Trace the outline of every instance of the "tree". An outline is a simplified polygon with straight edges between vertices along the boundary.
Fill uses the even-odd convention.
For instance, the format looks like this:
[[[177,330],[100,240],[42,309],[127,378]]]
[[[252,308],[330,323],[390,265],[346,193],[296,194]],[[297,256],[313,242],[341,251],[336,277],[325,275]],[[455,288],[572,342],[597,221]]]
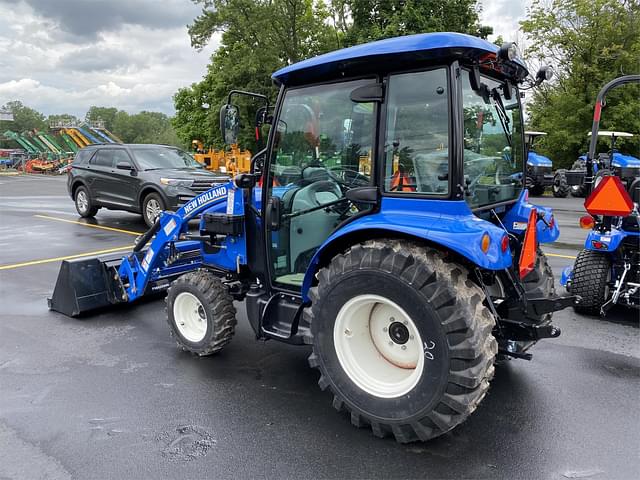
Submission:
[[[520,24],[529,37],[531,46],[525,53],[530,60],[551,63],[555,66],[556,78],[535,91],[529,106],[531,128],[548,132],[536,147],[539,151],[553,159],[556,167],[569,167],[578,156],[586,151],[588,144],[587,132],[590,131],[596,95],[600,88],[610,80],[624,74],[638,73],[640,69],[640,29],[640,2],[636,0],[554,0],[550,3],[535,0],[529,10],[527,19]],[[602,112],[601,129],[640,132],[640,88],[636,85],[627,85],[611,91],[607,98],[607,106]],[[620,148],[637,156],[640,149],[640,140],[637,136],[629,141],[619,143]],[[600,151],[606,151],[607,147],[603,141]]]
[[[0,121],[0,134],[7,130],[11,130],[19,133],[36,129],[39,130],[46,130],[48,125],[43,114],[33,109],[22,104],[22,102],[15,100],[17,101],[11,101],[2,106],[1,110],[10,111],[13,115],[13,121]]]
[[[216,33],[221,34],[221,46],[213,55],[204,79],[200,82],[179,90],[174,96],[176,112],[173,123],[181,140],[186,143],[197,138],[209,145],[222,145],[219,129],[218,111],[230,90],[239,89],[265,94],[273,99],[278,91],[272,86],[270,77],[273,72],[286,65],[345,46],[393,36],[433,31],[459,31],[486,37],[492,29],[478,25],[477,0],[451,0],[447,2],[430,0],[192,0],[203,7],[203,11],[189,28],[192,46],[202,49]],[[255,149],[255,141],[252,128],[256,104],[240,98],[242,128],[239,141],[243,147]]]
[[[111,131],[114,127],[115,118],[118,112],[117,108],[109,107],[105,107],[91,106],[85,116],[85,121],[89,122],[93,122],[102,121],[106,129]]]

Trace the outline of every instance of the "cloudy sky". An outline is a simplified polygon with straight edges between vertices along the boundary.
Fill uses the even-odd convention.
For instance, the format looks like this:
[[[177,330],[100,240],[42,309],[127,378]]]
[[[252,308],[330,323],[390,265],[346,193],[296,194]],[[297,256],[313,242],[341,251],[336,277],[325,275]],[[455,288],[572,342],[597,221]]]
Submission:
[[[114,106],[133,113],[145,109],[173,114],[172,94],[179,88],[200,80],[211,55],[217,46],[217,38],[201,52],[191,49],[186,27],[199,13],[199,8],[189,0],[0,0],[0,105],[16,99],[46,114],[69,113],[82,117],[91,105]],[[519,20],[523,18],[530,0],[481,0],[483,11],[481,17],[482,23],[492,25],[496,33],[507,39],[515,39]]]

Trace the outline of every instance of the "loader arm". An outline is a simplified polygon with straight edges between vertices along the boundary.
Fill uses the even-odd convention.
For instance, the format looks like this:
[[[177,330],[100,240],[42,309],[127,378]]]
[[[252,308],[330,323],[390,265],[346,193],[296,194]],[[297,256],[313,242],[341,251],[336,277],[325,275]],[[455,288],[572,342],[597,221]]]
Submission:
[[[133,301],[143,295],[147,290],[150,282],[157,282],[197,268],[203,263],[200,255],[201,241],[180,240],[187,235],[189,222],[211,208],[227,204],[227,214],[244,215],[243,197],[232,181],[225,184],[217,185],[195,197],[175,212],[163,212],[151,229],[139,238],[132,254],[124,257],[118,269],[118,276],[124,290],[125,301]],[[222,245],[220,256],[233,255],[233,271],[237,263],[246,264],[246,253],[243,249],[244,243],[233,240],[234,248],[228,245]],[[232,266],[227,262],[221,261],[219,266],[228,268]],[[178,261],[181,255],[187,257],[187,261]],[[151,240],[149,247],[143,250],[149,240]],[[192,252],[198,251],[197,256]],[[191,251],[190,255],[184,254]]]

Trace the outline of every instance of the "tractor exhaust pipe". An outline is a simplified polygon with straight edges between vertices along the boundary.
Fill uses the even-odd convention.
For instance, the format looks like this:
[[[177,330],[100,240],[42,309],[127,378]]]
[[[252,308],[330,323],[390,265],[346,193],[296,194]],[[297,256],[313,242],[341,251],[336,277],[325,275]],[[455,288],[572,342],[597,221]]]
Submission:
[[[117,266],[121,260],[102,260],[96,258],[68,260],[62,262],[52,297],[48,301],[49,309],[59,312],[71,317],[76,317],[89,311],[113,305],[124,301],[124,289],[117,273]]]

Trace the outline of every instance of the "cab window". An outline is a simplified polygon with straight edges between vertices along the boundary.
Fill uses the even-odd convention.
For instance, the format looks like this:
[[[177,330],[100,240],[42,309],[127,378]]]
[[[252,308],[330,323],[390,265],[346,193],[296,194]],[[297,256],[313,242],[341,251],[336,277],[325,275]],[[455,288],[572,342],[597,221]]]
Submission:
[[[386,130],[384,152],[384,188],[386,192],[408,194],[416,193],[423,194],[447,195],[449,182],[448,177],[449,169],[448,146],[449,141],[448,98],[447,71],[442,68],[428,71],[392,75],[389,80],[387,98]]]

